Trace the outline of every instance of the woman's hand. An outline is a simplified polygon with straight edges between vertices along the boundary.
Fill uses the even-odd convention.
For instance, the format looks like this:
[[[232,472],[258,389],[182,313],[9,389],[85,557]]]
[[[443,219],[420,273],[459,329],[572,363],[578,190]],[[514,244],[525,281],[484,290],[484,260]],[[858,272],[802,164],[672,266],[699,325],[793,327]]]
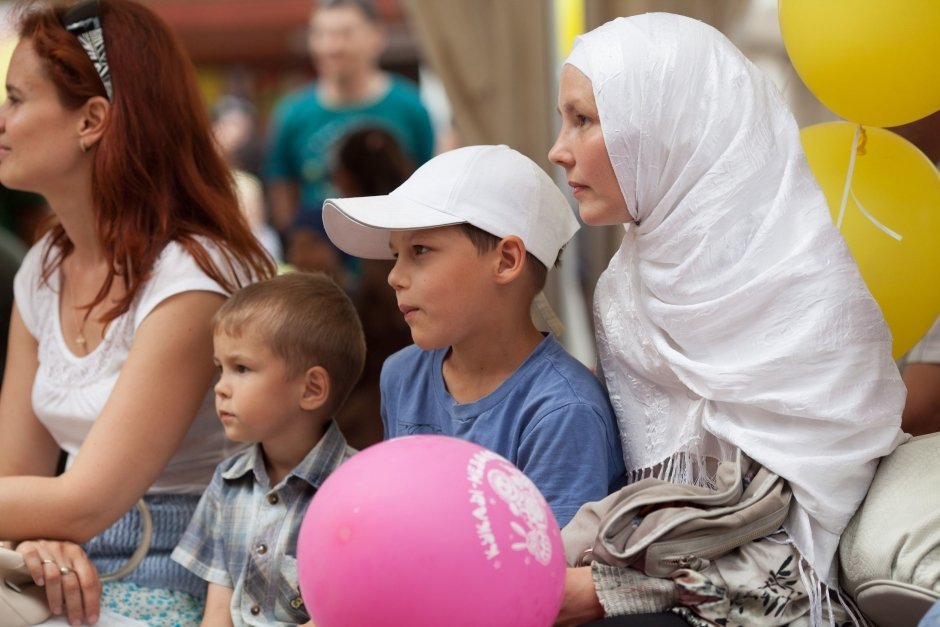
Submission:
[[[101,585],[96,568],[90,561],[80,545],[69,542],[42,540],[21,542],[15,549],[23,555],[24,561],[36,584],[45,587],[47,599],[51,611],[56,615],[63,614],[63,609],[71,625],[96,624],[100,614]]]
[[[599,601],[595,590],[591,567],[579,567],[577,568],[567,568],[566,573],[565,588],[562,606],[555,623],[556,627],[564,627],[578,625],[604,617],[604,611]]]

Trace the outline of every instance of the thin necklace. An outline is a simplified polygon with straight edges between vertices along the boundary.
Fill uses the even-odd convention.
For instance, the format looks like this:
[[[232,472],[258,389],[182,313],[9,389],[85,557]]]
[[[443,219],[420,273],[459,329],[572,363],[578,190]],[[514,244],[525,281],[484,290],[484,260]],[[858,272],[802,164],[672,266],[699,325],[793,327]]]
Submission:
[[[84,333],[89,311],[86,315],[80,318],[77,312],[79,308],[75,299],[71,282],[67,280],[66,285],[72,303],[69,308],[75,321],[78,331],[75,341],[83,352],[87,353],[87,342]]]

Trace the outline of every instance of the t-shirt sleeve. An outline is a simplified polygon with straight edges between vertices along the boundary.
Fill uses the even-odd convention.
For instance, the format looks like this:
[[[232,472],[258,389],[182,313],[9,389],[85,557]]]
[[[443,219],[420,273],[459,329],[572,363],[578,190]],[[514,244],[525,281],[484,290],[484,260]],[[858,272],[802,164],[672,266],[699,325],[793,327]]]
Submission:
[[[228,292],[223,286],[207,275],[188,251],[179,242],[171,242],[166,247],[155,264],[152,277],[142,289],[139,302],[135,312],[134,324],[137,328],[150,312],[166,299],[178,294],[191,291],[206,291],[228,296]],[[216,267],[227,268],[228,264],[216,246],[204,240],[200,242],[206,247]],[[242,276],[241,284],[248,282]]]
[[[604,419],[591,404],[583,402],[572,402],[549,412],[536,420],[523,436],[519,446],[518,467],[539,489],[551,508],[559,525],[563,527],[584,503],[607,497],[612,478],[622,471],[613,467],[616,462],[610,452],[616,443],[609,442],[610,437]]]
[[[14,296],[15,304],[28,331],[34,337],[38,337],[39,315],[37,299],[40,292],[42,256],[50,240],[48,236],[43,238],[28,251],[14,277]]]
[[[226,566],[224,541],[227,530],[223,528],[222,505],[222,489],[223,481],[220,470],[217,469],[212,481],[200,500],[186,531],[171,555],[172,559],[205,581],[227,587],[233,588],[234,584]]]
[[[413,130],[416,140],[418,166],[431,159],[434,153],[435,143],[434,130],[429,113],[423,105],[416,109],[414,118]]]
[[[422,165],[433,156],[435,147],[434,129],[430,114],[422,99],[418,86],[405,77],[395,76],[392,91],[391,104],[387,106],[385,113],[390,130],[394,132],[408,156],[415,161],[416,166]]]

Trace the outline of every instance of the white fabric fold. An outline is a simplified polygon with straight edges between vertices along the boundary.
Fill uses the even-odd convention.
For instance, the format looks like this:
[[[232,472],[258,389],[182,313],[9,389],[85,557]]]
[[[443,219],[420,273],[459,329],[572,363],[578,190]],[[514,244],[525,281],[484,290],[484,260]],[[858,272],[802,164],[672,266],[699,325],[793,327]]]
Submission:
[[[737,448],[790,481],[797,501],[786,526],[799,550],[822,578],[835,585],[834,556],[840,535],[867,490],[879,458],[905,439],[899,427],[906,392],[891,356],[891,335],[841,236],[833,225],[822,193],[807,165],[795,120],[771,82],[716,30],[693,19],[667,14],[649,14],[615,20],[577,39],[569,62],[591,79],[607,148],[628,208],[640,225],[628,225],[622,245],[598,283],[594,300],[600,362],[619,421],[628,473],[649,471],[665,460],[702,459],[705,454],[726,458]],[[707,481],[702,469],[675,462],[668,478],[686,483]]]

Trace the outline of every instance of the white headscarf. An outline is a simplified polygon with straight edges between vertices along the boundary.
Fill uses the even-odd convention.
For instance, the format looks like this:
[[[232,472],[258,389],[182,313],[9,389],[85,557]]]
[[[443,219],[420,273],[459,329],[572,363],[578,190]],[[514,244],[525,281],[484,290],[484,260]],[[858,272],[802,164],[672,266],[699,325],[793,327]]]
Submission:
[[[878,461],[905,438],[898,427],[906,393],[891,355],[891,338],[880,310],[864,284],[839,232],[834,228],[824,198],[806,162],[795,120],[771,83],[718,31],[700,22],[668,13],[616,19],[577,39],[569,61],[592,81],[607,149],[623,195],[638,225],[628,225],[623,243],[596,287],[595,310],[600,360],[620,426],[627,469],[634,478],[654,473],[677,482],[708,482],[700,461],[707,455],[726,459],[736,447],[790,482],[797,502],[785,526],[802,554],[831,586],[835,581],[834,556],[841,533],[866,492]]]

